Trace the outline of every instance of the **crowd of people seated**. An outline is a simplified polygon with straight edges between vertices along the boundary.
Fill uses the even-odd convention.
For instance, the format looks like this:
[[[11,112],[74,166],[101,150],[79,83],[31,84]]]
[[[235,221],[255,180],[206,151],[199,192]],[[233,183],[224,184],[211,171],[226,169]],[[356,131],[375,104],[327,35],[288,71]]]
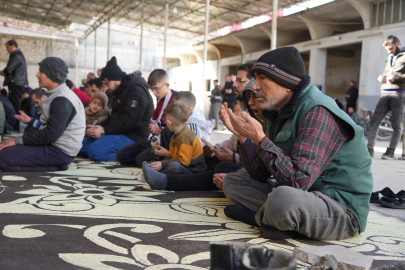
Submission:
[[[311,82],[299,52],[293,47],[284,47],[266,53],[254,64],[248,63],[240,65],[234,79],[229,76],[225,91],[227,98],[220,108],[221,120],[232,134],[228,140],[212,146],[209,137],[212,127],[204,116],[195,111],[196,99],[190,91],[175,91],[170,88],[168,73],[161,69],[153,70],[146,82],[139,72],[125,74],[113,56],[96,75],[90,73],[82,89],[76,87],[67,79],[68,67],[62,59],[49,56],[40,62],[37,76],[40,88],[34,89],[28,96],[40,113],[19,112],[12,120],[9,116],[5,121],[11,127],[14,119],[28,125],[23,135],[0,142],[0,167],[2,171],[26,171],[30,172],[67,170],[74,157],[79,156],[96,161],[118,161],[121,165],[142,167],[142,178],[151,188],[177,191],[222,189],[232,204],[223,210],[228,217],[259,227],[263,238],[284,239],[292,237],[306,237],[323,240],[332,240],[349,238],[365,230],[372,187],[371,160],[368,154],[362,129],[356,125],[348,115],[338,108],[334,100],[323,94]],[[151,92],[157,100],[155,110]]]

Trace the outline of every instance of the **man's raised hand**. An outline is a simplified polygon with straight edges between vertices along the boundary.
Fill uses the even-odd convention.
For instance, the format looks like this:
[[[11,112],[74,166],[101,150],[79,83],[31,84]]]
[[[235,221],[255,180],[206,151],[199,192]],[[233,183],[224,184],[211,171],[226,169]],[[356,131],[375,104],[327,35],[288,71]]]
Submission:
[[[229,111],[227,103],[226,102],[222,105],[221,106],[220,117],[225,126],[227,127],[229,131],[230,131],[234,134],[239,137],[240,136],[234,129],[232,125],[229,117],[228,112]]]
[[[16,113],[15,117],[17,120],[26,124],[27,124],[31,121],[31,117],[30,117],[23,112],[25,111],[19,111],[20,113],[20,115],[17,115]]]
[[[230,121],[232,126],[235,127],[235,131],[242,136],[247,138],[251,140],[257,144],[265,137],[262,126],[258,121],[253,118],[246,112],[242,112],[240,117],[239,117],[230,110],[228,108],[228,113]]]

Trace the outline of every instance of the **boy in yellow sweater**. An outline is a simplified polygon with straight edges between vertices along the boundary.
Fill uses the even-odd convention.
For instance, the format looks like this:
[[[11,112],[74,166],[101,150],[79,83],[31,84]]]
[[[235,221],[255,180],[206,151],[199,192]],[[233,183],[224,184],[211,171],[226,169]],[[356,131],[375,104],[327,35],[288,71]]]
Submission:
[[[166,157],[163,161],[149,164],[146,161],[142,163],[142,168],[145,181],[150,185],[152,189],[165,189],[167,185],[167,179],[166,174],[189,174],[206,171],[206,165],[202,147],[197,135],[186,126],[190,113],[188,106],[180,102],[175,102],[167,106],[164,111],[167,125],[170,131],[175,133],[171,139],[169,151]]]

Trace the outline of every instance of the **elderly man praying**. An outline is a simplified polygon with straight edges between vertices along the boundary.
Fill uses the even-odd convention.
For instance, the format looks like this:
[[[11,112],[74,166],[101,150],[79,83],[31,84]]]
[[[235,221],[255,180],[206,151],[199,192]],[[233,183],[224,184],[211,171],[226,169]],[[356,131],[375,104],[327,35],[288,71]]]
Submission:
[[[260,227],[262,237],[273,239],[285,239],[295,237],[305,237],[321,240],[338,240],[352,237],[365,230],[369,208],[369,201],[372,188],[371,160],[367,150],[362,128],[356,125],[346,113],[338,108],[334,100],[324,94],[310,82],[310,77],[306,75],[304,63],[297,49],[293,47],[284,47],[269,52],[260,57],[251,71],[256,80],[252,88],[255,92],[269,128],[263,131],[261,124],[244,112],[240,115],[236,115],[222,105],[221,116],[226,126],[238,136],[241,162],[249,174],[244,174],[242,170],[225,176],[224,191],[228,199],[236,204],[225,208],[225,213],[228,217]]]

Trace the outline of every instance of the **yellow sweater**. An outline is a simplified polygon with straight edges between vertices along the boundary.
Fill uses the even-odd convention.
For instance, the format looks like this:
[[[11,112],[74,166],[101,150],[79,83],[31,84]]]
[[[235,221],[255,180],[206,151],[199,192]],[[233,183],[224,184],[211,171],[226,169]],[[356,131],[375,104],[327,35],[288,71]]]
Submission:
[[[173,135],[170,141],[170,146],[169,151],[166,157],[162,162],[162,167],[163,169],[168,166],[170,162],[179,162],[188,169],[193,172],[202,172],[206,170],[205,158],[203,153],[203,149],[199,140],[195,133],[190,130],[186,125],[178,134]]]

